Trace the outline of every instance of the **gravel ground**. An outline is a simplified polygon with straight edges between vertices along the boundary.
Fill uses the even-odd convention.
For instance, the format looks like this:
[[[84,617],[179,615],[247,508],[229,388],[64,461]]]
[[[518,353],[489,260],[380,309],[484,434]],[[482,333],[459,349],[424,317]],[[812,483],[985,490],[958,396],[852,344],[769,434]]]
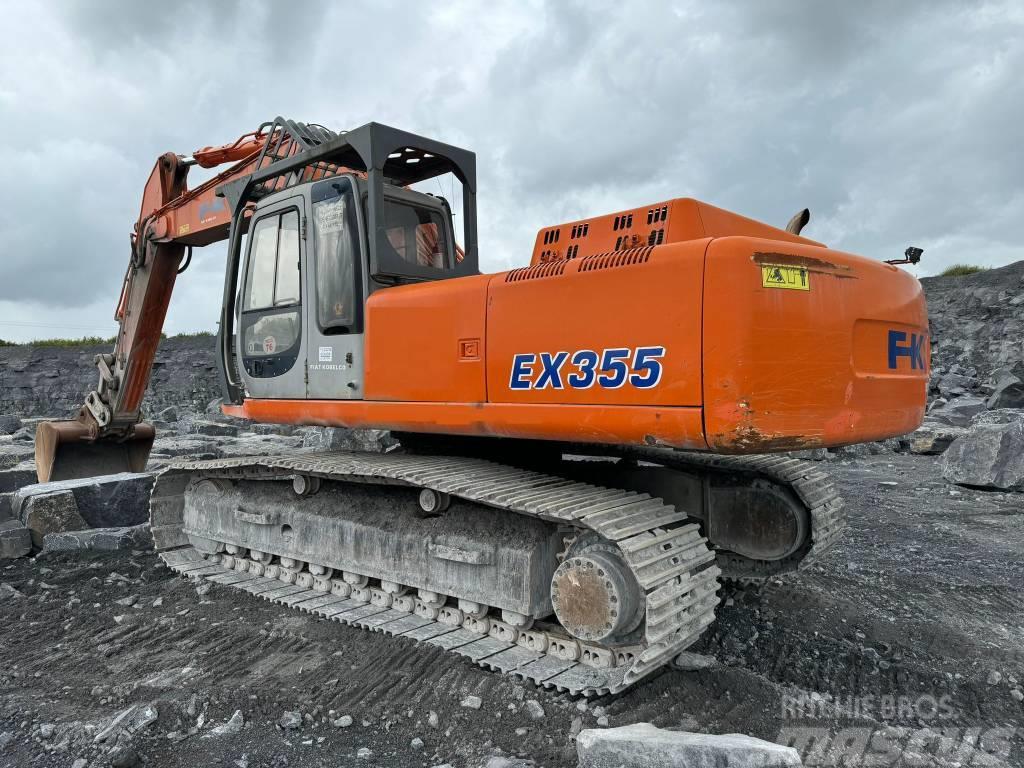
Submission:
[[[574,735],[581,728],[637,722],[718,733],[739,732],[798,746],[808,764],[937,765],[1024,764],[1024,694],[1024,567],[1024,495],[981,493],[948,485],[940,478],[936,458],[886,455],[828,464],[848,500],[849,529],[843,544],[801,576],[758,587],[728,587],[716,622],[693,650],[716,660],[712,667],[695,671],[666,670],[616,698],[583,702],[504,678],[437,649],[330,623],[215,585],[205,592],[160,566],[152,553],[16,561],[0,570],[0,766],[110,765],[336,766],[349,765],[475,767],[495,756],[528,758],[547,767],[576,765]],[[239,710],[240,719],[214,735]],[[112,719],[133,707],[112,729]]]

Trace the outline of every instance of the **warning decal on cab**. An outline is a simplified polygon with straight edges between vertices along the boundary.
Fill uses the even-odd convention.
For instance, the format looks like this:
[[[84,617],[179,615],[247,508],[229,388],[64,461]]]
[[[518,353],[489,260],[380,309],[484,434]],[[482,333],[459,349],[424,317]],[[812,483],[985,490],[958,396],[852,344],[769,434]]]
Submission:
[[[763,287],[810,291],[808,270],[804,267],[798,267],[781,265],[761,264]]]

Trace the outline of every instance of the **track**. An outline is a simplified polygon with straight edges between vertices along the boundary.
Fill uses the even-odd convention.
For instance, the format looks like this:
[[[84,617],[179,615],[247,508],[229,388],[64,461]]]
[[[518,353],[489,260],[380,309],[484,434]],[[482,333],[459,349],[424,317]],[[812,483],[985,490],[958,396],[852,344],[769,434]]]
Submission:
[[[748,481],[757,480],[770,482],[791,489],[808,511],[811,525],[810,543],[788,558],[773,561],[753,560],[720,549],[717,553],[717,562],[725,579],[740,581],[758,581],[803,569],[815,562],[821,554],[831,548],[842,535],[846,524],[843,500],[828,475],[811,462],[779,455],[733,456],[655,449],[636,448],[619,451],[618,455],[694,473],[715,476],[736,476]]]
[[[151,518],[154,541],[166,565],[187,576],[203,578],[336,621],[425,642],[467,657],[478,664],[571,694],[596,695],[619,692],[661,667],[694,642],[714,618],[720,570],[697,525],[687,521],[687,514],[645,494],[594,485],[475,459],[435,456],[335,452],[330,453],[173,463],[159,478],[152,493]],[[538,626],[522,632],[492,617],[475,618],[424,604],[421,600],[393,600],[380,589],[351,589],[304,574],[301,580],[287,567],[276,567],[244,557],[205,555],[191,546],[184,528],[184,491],[194,477],[284,481],[298,475],[345,482],[380,483],[428,488],[489,507],[510,511],[597,535],[619,549],[645,594],[645,622],[642,641],[632,646],[607,647],[575,640],[557,626]]]

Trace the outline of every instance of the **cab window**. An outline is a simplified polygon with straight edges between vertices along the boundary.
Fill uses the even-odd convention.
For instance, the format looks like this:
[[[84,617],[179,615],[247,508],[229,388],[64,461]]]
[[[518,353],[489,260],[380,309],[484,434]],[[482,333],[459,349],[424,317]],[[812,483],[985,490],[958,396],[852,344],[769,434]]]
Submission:
[[[244,310],[251,310],[285,306],[300,303],[299,280],[299,225],[298,212],[293,210],[278,215],[265,217],[257,222],[251,235],[251,250]]]
[[[436,211],[392,200],[385,200],[384,213],[388,242],[403,261],[420,266],[438,269],[451,269],[446,231],[440,214]]]
[[[348,185],[332,184],[327,190],[330,196],[313,202],[313,219],[315,232],[317,315],[320,328],[326,333],[341,333],[355,331],[357,323],[360,297],[357,278],[358,244],[358,227],[351,189]]]

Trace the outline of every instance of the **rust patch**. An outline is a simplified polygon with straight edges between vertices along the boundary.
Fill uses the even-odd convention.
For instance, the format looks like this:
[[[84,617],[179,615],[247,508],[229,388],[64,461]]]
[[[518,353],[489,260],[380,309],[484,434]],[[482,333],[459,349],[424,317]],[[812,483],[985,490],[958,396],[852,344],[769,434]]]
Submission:
[[[752,255],[752,260],[760,266],[769,265],[792,266],[804,268],[813,273],[832,275],[839,278],[846,278],[857,279],[850,265],[836,264],[826,260],[801,255],[769,252],[757,252]]]
[[[738,427],[731,433],[713,435],[714,444],[729,452],[742,453],[760,453],[810,449],[822,447],[823,443],[820,437],[802,435],[798,436],[778,435],[765,435],[749,423]]]

